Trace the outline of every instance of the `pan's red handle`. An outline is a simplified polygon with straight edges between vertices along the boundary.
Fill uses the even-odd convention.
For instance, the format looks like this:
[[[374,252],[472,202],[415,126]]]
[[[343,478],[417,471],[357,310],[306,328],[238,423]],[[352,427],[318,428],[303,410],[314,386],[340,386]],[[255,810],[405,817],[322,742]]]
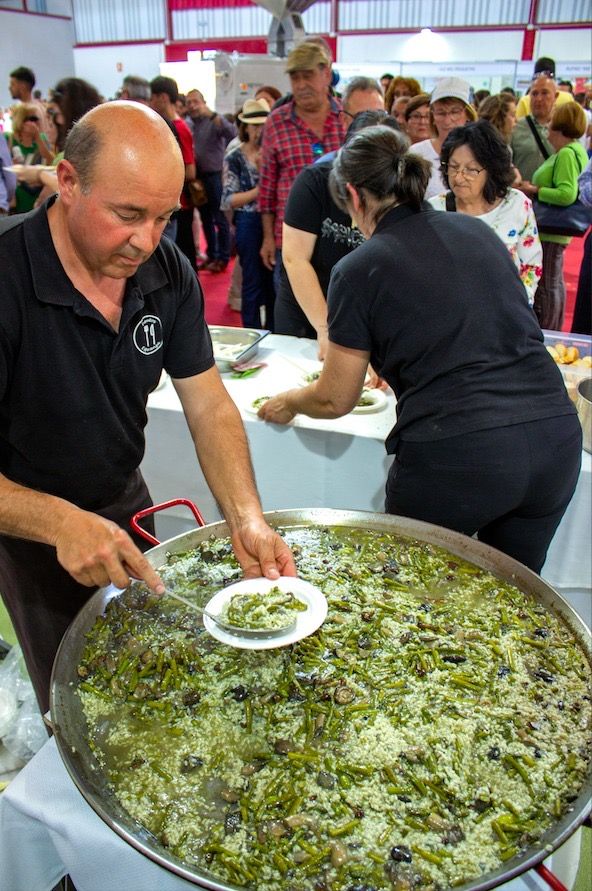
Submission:
[[[535,870],[538,874],[549,886],[554,891],[568,891],[565,885],[542,863],[535,866]]]
[[[141,527],[138,521],[145,517],[177,505],[185,505],[191,510],[197,522],[198,526],[205,526],[206,522],[198,508],[192,501],[182,498],[167,501],[144,509],[134,514],[130,520],[130,525],[134,532],[135,532],[153,545],[159,545],[160,541]]]

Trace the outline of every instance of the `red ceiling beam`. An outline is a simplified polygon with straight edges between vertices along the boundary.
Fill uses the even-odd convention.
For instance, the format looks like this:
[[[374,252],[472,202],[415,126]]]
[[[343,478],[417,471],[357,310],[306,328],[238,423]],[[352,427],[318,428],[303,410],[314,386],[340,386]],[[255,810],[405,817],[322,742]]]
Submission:
[[[523,39],[521,57],[521,61],[528,61],[533,59],[534,53],[534,47],[536,36],[536,24],[538,9],[538,0],[530,0],[528,20],[526,27],[523,33]]]

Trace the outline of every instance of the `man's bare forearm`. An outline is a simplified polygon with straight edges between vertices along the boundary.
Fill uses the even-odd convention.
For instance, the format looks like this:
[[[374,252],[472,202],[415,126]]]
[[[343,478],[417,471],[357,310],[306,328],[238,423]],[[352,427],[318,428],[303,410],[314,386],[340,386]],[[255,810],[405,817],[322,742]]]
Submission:
[[[237,529],[246,518],[261,514],[260,501],[256,486],[247,439],[239,412],[229,398],[227,404],[217,411],[215,431],[210,435],[194,437],[198,459],[209,487],[231,529]]]
[[[262,514],[255,482],[246,435],[239,412],[226,390],[216,368],[211,369],[192,378],[174,380],[174,384],[181,401],[200,465],[207,483],[231,529],[239,527],[244,519]]]
[[[64,521],[80,509],[63,499],[22,486],[0,475],[0,533],[55,546],[59,530]]]
[[[317,333],[327,328],[327,304],[322,291],[317,274],[309,261],[296,258],[287,259],[284,255],[284,264],[289,281],[296,299],[311,325],[315,328]]]

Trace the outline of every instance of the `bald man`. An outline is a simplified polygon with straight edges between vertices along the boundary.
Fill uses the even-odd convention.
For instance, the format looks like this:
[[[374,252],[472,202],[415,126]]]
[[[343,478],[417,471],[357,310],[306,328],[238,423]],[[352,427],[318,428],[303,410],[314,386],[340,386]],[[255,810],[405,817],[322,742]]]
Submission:
[[[544,72],[534,76],[529,94],[530,113],[518,121],[512,133],[511,144],[513,155],[513,163],[518,169],[523,180],[529,182],[535,171],[555,151],[548,139],[548,129],[559,92],[554,78]]]
[[[247,576],[295,574],[290,550],[264,521],[253,478],[245,433],[238,413],[217,372],[203,312],[203,296],[189,263],[161,233],[178,205],[185,169],[175,137],[157,113],[137,103],[115,102],[94,108],[73,127],[57,170],[58,194],[38,209],[17,219],[0,237],[0,266],[4,275],[0,324],[0,589],[20,641],[41,708],[47,710],[51,666],[62,635],[95,586],[127,586],[131,575],[142,579],[159,594],[164,584],[125,529],[132,514],[151,503],[139,467],[143,455],[147,397],[166,368],[177,390],[205,477],[230,527],[236,556]]]

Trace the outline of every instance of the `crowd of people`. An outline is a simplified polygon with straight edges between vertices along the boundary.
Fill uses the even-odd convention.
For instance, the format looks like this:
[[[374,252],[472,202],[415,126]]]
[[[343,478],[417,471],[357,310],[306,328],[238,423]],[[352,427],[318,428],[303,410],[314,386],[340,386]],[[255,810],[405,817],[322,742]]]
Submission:
[[[323,369],[318,382],[267,401],[259,415],[268,422],[287,423],[297,412],[335,418],[355,406],[369,369],[395,390],[398,420],[385,445],[395,457],[386,488],[386,509],[476,535],[539,572],[549,543],[575,489],[581,456],[581,429],[557,368],[544,347],[541,327],[561,327],[565,302],[561,261],[568,237],[539,234],[532,199],[566,207],[589,186],[590,166],[584,144],[591,128],[584,107],[557,85],[551,59],[538,61],[524,108],[510,90],[477,99],[466,80],[443,77],[428,94],[414,78],[353,78],[337,96],[330,52],[322,38],[299,43],[285,61],[291,89],[286,96],[268,84],[246,100],[234,121],[210,108],[199,89],[181,96],[173,78],[127,76],[113,101],[81,78],[62,78],[43,103],[29,67],[10,73],[14,127],[0,142],[0,267],[6,272],[0,328],[0,590],[18,634],[41,706],[46,711],[50,668],[61,636],[94,585],[126,585],[132,573],[160,594],[165,587],[124,527],[130,515],[151,502],[141,474],[147,399],[165,369],[177,390],[204,475],[229,525],[235,553],[247,576],[294,574],[292,554],[263,518],[240,417],[216,370],[204,313],[208,279],[226,269],[235,243],[242,272],[242,324],[317,339]],[[590,333],[590,279],[578,289],[579,323]],[[207,253],[200,258],[196,219],[202,226]],[[587,235],[583,266],[589,277],[591,236]]]
[[[116,98],[148,104],[170,125],[183,155],[186,174],[179,207],[165,231],[199,272],[222,273],[236,255],[228,303],[241,311],[242,325],[321,339],[320,356],[326,337],[326,295],[332,264],[361,240],[335,204],[319,223],[323,190],[313,183],[309,195],[303,193],[299,174],[313,163],[331,164],[357,114],[370,111],[390,115],[408,140],[408,150],[430,161],[430,178],[425,196],[435,209],[476,215],[494,228],[511,253],[542,328],[562,329],[566,297],[562,257],[570,237],[538,232],[532,198],[565,207],[578,196],[578,180],[588,163],[592,125],[589,93],[574,94],[570,82],[556,80],[554,61],[546,56],[536,61],[528,93],[519,98],[510,86],[493,95],[456,77],[442,78],[428,94],[414,78],[386,74],[379,80],[361,76],[351,78],[340,95],[335,92],[330,49],[322,38],[309,38],[291,53],[286,64],[292,91],[284,97],[272,84],[261,87],[233,117],[211,110],[197,88],[181,96],[173,78],[159,76],[150,81],[131,75],[125,78]],[[35,75],[23,66],[10,73],[10,90],[14,100],[12,130],[1,149],[4,166],[22,164],[17,183],[6,173],[0,185],[0,212],[22,213],[41,203],[56,190],[55,167],[62,155],[65,137],[77,119],[104,100],[93,86],[78,78],[65,78],[55,85],[46,101],[34,95]],[[573,331],[590,333],[589,284],[584,278],[579,289]],[[453,148],[456,156],[471,155],[471,163],[449,162]],[[589,237],[585,242],[586,271],[591,250]],[[200,254],[200,226],[207,253]],[[469,125],[466,140],[457,132]],[[468,140],[480,145],[480,158]]]

